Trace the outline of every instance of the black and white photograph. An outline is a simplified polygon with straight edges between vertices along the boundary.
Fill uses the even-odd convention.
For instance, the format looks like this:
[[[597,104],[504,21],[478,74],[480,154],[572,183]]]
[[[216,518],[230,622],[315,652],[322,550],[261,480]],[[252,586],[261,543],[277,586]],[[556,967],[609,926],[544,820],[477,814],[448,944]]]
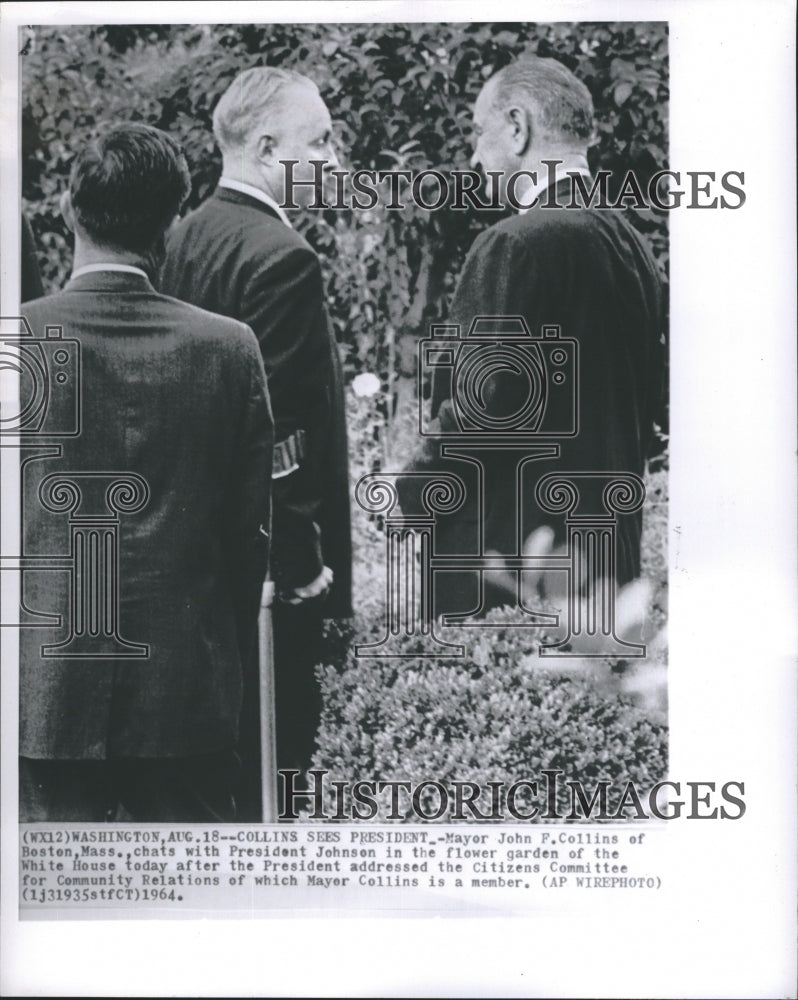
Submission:
[[[769,24],[750,5],[677,2],[659,4],[369,4],[129,4],[5,5],[2,45],[4,147],[1,340],[3,844],[4,934],[11,988],[23,995],[240,991],[244,995],[793,996],[795,721],[794,232],[794,10],[773,0]],[[378,931],[367,932],[362,973],[312,965],[302,983],[247,956],[227,979],[212,957],[280,927],[268,953],[305,965],[302,926],[330,927],[332,915],[400,927],[391,949],[421,949],[394,974],[377,970]],[[66,964],[63,979],[23,966],[34,940],[110,941],[123,925],[140,940],[159,932],[155,979],[108,980],[109,955],[91,972]],[[726,54],[744,52],[751,36],[749,73],[773,87],[762,122]],[[185,943],[199,919],[208,945],[182,979],[166,957],[167,937]],[[433,959],[433,926],[483,964],[476,973]],[[531,954],[501,950],[546,925]],[[681,949],[690,955],[686,969],[650,969]],[[768,171],[785,186],[784,204],[768,198]],[[758,949],[730,968],[746,934]],[[604,955],[624,967],[589,973]]]
[[[22,821],[252,822],[262,819],[261,784],[275,785],[279,819],[343,809],[348,819],[525,819],[534,808],[529,788],[495,810],[486,785],[554,771],[583,786],[607,781],[599,819],[616,814],[629,781],[645,796],[668,773],[665,658],[667,479],[667,235],[669,192],[667,24],[109,25],[22,29],[23,212],[43,295],[23,293],[20,358],[28,337],[58,399],[37,407],[34,372],[26,373],[21,425],[23,541],[20,652],[20,798]],[[353,788],[361,781],[411,781],[413,795],[391,796]],[[271,646],[258,645],[259,596],[268,573]],[[294,796],[309,771],[325,797],[323,811]],[[563,783],[552,819],[577,811],[573,788]],[[77,72],[85,97],[82,113],[63,94]],[[261,712],[274,718],[274,746],[263,748]]]

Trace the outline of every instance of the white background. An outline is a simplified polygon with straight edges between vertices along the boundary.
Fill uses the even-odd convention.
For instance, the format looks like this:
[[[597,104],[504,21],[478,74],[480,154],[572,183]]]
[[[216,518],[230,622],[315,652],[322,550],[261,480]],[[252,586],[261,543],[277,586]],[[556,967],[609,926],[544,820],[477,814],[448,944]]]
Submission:
[[[677,170],[744,170],[747,202],[740,211],[676,211],[671,214],[672,402],[670,701],[671,705],[671,776],[677,780],[745,781],[747,813],[740,822],[680,821],[669,824],[666,888],[651,898],[635,893],[601,896],[566,914],[542,909],[526,918],[264,919],[18,923],[16,909],[16,678],[13,630],[3,629],[2,986],[3,995],[512,995],[608,997],[795,997],[795,620],[796,616],[795,389],[795,205],[794,6],[788,2],[526,2],[515,3],[137,4],[3,4],[2,243],[3,315],[15,315],[17,298],[16,23],[99,21],[342,20],[670,20],[672,90],[670,166]]]

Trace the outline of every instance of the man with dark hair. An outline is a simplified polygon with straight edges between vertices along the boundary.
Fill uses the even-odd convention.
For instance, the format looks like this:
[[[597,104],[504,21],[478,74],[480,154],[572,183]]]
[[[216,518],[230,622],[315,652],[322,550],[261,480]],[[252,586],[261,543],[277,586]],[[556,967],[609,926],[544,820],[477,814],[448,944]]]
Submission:
[[[483,87],[474,106],[474,167],[481,167],[505,204],[524,206],[517,213],[486,230],[475,241],[467,257],[450,309],[450,322],[458,324],[464,337],[477,317],[521,317],[533,338],[540,338],[544,327],[559,326],[561,336],[578,343],[578,372],[556,371],[557,351],[548,353],[543,379],[566,380],[576,374],[578,427],[575,435],[556,437],[560,455],[526,462],[517,476],[513,451],[485,448],[481,455],[484,479],[491,486],[482,511],[472,493],[460,511],[441,521],[436,540],[443,551],[456,554],[472,553],[481,528],[486,551],[515,555],[516,531],[527,544],[532,536],[558,544],[565,541],[564,517],[545,513],[535,502],[535,484],[546,472],[642,473],[653,437],[663,378],[663,299],[659,271],[645,242],[619,211],[590,209],[579,191],[590,187],[587,151],[594,132],[593,104],[589,91],[564,65],[552,59],[525,56],[496,73]],[[523,410],[531,385],[522,370],[502,361],[480,384],[480,404],[497,425]],[[508,595],[500,588],[479,596],[474,575],[444,573],[435,602],[437,612],[456,613],[505,602]],[[621,585],[640,574],[640,511],[618,519],[616,578]],[[460,429],[450,373],[439,369],[433,384],[432,411],[444,435]],[[549,391],[542,400],[547,428],[573,417],[556,409],[568,394]],[[415,465],[462,472],[464,463],[441,464],[435,445]],[[600,478],[591,479],[598,493],[581,499],[601,511]],[[524,499],[517,521],[513,514],[518,489]]]
[[[74,218],[80,229],[97,246],[120,247],[143,256],[150,253],[157,240],[161,240],[190,192],[190,180],[187,165],[177,142],[167,134],[142,124],[130,124],[109,131],[91,142],[79,155],[71,172],[69,197]]]
[[[305,769],[310,765],[322,701],[313,668],[322,657],[322,619],[351,616],[351,548],[346,427],[339,353],[326,307],[320,263],[313,249],[292,227],[286,211],[285,161],[293,161],[293,201],[307,206],[316,190],[313,160],[323,161],[325,171],[337,167],[330,115],[313,81],[293,71],[260,66],[241,73],[223,94],[214,110],[214,132],[223,157],[223,173],[216,192],[195,212],[182,221],[169,236],[160,287],[167,293],[248,323],[258,338],[267,374],[276,427],[275,462],[273,472],[273,529],[272,572],[278,596],[274,611],[277,767]],[[257,761],[253,747],[247,756]]]
[[[48,560],[71,552],[73,572],[26,570],[23,606],[59,624],[21,630],[20,717],[20,813],[26,821],[128,819],[151,822],[230,821],[235,819],[236,746],[242,702],[242,664],[252,663],[260,591],[266,568],[273,430],[265,376],[256,338],[245,325],[155,293],[146,273],[189,191],[189,171],[179,146],[164,132],[137,123],[110,128],[77,154],[61,207],[75,238],[74,271],[64,291],[26,303],[22,313],[38,337],[58,326],[64,346],[75,340],[80,351],[80,434],[60,439],[60,458],[52,451],[23,465],[24,552]]]

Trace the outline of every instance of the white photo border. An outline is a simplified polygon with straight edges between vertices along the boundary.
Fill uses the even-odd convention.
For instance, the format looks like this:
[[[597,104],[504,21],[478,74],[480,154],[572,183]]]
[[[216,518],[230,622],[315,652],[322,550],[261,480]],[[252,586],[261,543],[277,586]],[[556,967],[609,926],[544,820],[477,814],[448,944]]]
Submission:
[[[697,0],[475,3],[434,1],[427,3],[179,3],[107,5],[88,3],[2,5],[2,150],[0,162],[2,315],[15,314],[19,287],[19,116],[17,96],[17,25],[29,23],[137,23],[219,21],[668,20],[671,64],[670,161],[674,170],[744,170],[747,202],[740,211],[671,212],[670,740],[670,774],[674,779],[712,781],[745,780],[747,813],[740,822],[674,822],[669,828],[668,884],[650,905],[631,898],[507,919],[364,918],[344,911],[334,921],[297,912],[282,919],[20,922],[17,907],[17,721],[16,634],[2,629],[2,991],[7,995],[339,995],[769,997],[794,995],[795,923],[795,622],[796,594],[795,387],[795,9],[787,0]],[[17,518],[15,457],[3,448],[3,543],[12,551]]]

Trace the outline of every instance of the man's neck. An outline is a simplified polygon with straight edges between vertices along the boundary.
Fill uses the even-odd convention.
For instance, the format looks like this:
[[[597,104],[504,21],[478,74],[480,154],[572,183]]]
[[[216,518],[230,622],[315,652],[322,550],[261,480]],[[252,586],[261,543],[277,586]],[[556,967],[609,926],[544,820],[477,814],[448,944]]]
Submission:
[[[75,271],[85,266],[99,264],[120,264],[144,269],[146,263],[146,258],[139,254],[129,251],[98,246],[87,241],[76,234],[73,267]]]
[[[520,202],[524,203],[528,201],[528,196],[533,190],[537,191],[544,190],[555,182],[556,178],[565,174],[569,171],[587,173],[588,165],[586,154],[572,151],[557,151],[533,157],[522,163],[521,170],[534,173],[538,181],[534,185],[530,177],[524,176],[520,177],[516,189],[516,196]]]
[[[278,204],[282,204],[283,199],[281,191],[274,190],[272,184],[258,172],[250,169],[240,161],[234,162],[226,158],[223,161],[222,176],[229,180],[248,185],[258,190]]]
[[[224,171],[218,185],[223,188],[232,188],[257,199],[266,204],[275,212],[282,223],[292,229],[292,223],[281,203],[264,189],[263,185],[257,186],[230,176]]]

